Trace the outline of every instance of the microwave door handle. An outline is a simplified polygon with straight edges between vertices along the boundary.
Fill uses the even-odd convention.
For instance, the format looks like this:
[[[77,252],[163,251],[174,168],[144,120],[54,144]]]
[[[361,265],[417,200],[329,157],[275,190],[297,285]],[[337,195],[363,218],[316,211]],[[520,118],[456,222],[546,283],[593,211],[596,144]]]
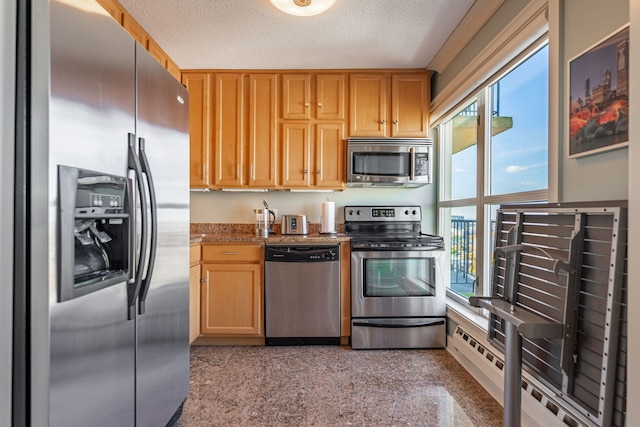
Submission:
[[[147,266],[146,275],[142,280],[140,288],[138,303],[138,314],[144,314],[145,310],[145,303],[147,295],[149,291],[151,279],[154,269],[157,247],[157,237],[158,233],[157,222],[157,206],[155,188],[151,171],[145,149],[145,142],[144,138],[139,138],[139,149],[142,171],[147,177],[151,215],[151,234],[149,254]]]
[[[134,172],[136,189],[139,196],[141,208],[141,243],[140,250],[135,267],[135,277],[133,282],[128,285],[128,315],[130,320],[135,317],[136,310],[136,303],[140,289],[144,267],[143,259],[147,249],[147,203],[143,185],[142,168],[136,151],[135,142],[135,135],[129,133],[128,164],[129,169]],[[135,252],[135,239],[131,241],[129,250]],[[136,211],[136,206],[132,205],[132,211]],[[132,224],[135,230],[135,219]]]
[[[409,151],[410,151],[410,181],[414,181],[415,179],[415,170],[416,156],[414,147],[411,147]]]

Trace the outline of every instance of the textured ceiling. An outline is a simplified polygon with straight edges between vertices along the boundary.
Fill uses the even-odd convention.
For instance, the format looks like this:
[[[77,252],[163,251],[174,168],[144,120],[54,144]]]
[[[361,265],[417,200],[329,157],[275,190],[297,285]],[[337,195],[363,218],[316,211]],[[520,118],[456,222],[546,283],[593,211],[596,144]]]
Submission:
[[[178,65],[182,69],[303,69],[376,68],[425,68],[473,4],[475,0],[338,0],[330,10],[314,17],[292,17],[281,12],[272,6],[268,0],[118,0]]]

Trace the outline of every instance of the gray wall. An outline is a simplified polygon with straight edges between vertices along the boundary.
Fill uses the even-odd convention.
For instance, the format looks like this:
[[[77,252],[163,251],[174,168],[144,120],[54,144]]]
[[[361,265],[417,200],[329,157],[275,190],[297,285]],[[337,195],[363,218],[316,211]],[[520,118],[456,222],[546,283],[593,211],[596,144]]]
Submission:
[[[566,0],[560,2],[562,13],[561,23],[562,29],[561,51],[563,55],[560,62],[562,66],[560,73],[562,81],[560,86],[562,91],[560,95],[562,114],[558,131],[559,165],[559,201],[583,201],[628,199],[628,148],[623,148],[573,159],[567,159],[567,149],[566,145],[568,116],[567,65],[570,60],[612,33],[629,21],[629,0]],[[591,82],[592,87],[597,83]]]
[[[640,343],[640,329],[636,326],[640,324],[640,311],[637,304],[640,299],[640,287],[636,285],[640,277],[640,263],[631,261],[628,265],[628,283],[632,284],[628,290],[628,300],[634,303],[628,307],[628,325],[636,325],[628,329],[628,354],[627,387],[627,402],[640,402]],[[640,87],[636,84],[638,80],[636,78],[630,88],[631,94],[629,165],[629,216],[634,219],[640,217],[640,189],[637,185],[640,181],[640,149],[640,109],[636,100],[640,99]],[[631,69],[636,70],[640,69],[640,0],[630,0],[630,29]],[[629,236],[628,259],[640,260],[640,225],[637,221],[631,220],[629,226]],[[628,404],[627,409],[627,420],[640,420],[640,405]],[[626,424],[630,426],[634,423],[630,421]]]
[[[464,68],[493,38],[528,4],[529,0],[505,0],[503,4],[498,8],[494,14],[453,61],[447,67],[442,73],[434,74],[432,78],[432,98],[439,94]]]
[[[561,12],[559,49],[561,53],[559,74],[560,124],[558,129],[551,131],[558,141],[558,153],[550,152],[550,156],[558,155],[558,201],[586,201],[628,199],[628,149],[624,148],[573,159],[566,159],[567,149],[566,145],[568,129],[568,94],[566,89],[567,71],[567,61],[609,35],[629,21],[629,0],[554,0],[559,1]],[[528,0],[505,0],[502,6],[448,67],[442,73],[434,75],[432,82],[432,96],[435,97],[495,36],[500,30],[528,4]]]

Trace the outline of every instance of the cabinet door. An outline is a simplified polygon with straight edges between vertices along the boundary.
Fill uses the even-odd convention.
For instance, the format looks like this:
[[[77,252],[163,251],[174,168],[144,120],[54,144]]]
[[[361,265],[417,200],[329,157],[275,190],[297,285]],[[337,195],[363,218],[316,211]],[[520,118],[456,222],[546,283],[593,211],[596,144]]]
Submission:
[[[352,74],[350,77],[350,86],[349,91],[350,95],[349,104],[350,102],[349,136],[386,136],[386,114],[387,110],[386,103],[386,76],[382,74]]]
[[[307,123],[284,123],[282,131],[282,165],[283,169],[282,174],[282,184],[286,187],[307,187],[311,184],[310,175],[310,125]]]
[[[208,73],[184,73],[182,81],[189,91],[190,166],[190,188],[207,188],[213,186],[212,178],[213,162],[213,144],[211,124],[212,116],[211,110],[212,90],[212,75]]]
[[[345,89],[344,80],[345,78],[343,74],[320,74],[316,76],[316,118],[320,120],[344,120],[345,116]]]
[[[195,265],[190,267],[189,304],[189,330],[190,344],[200,335],[200,298],[201,276],[201,272],[200,265]]]
[[[319,123],[317,125],[315,147],[316,145],[315,158],[315,186],[322,187],[341,188],[345,186],[345,167],[344,163],[345,153],[344,128],[344,124],[327,124]]]
[[[425,137],[428,135],[429,91],[429,79],[428,74],[407,74],[405,75],[396,75],[392,76],[392,101],[391,105],[392,113],[391,137]]]
[[[201,334],[208,335],[260,336],[263,332],[263,306],[261,273],[262,269],[260,264],[224,264],[203,264],[203,271],[204,279],[201,291]]]
[[[276,185],[277,155],[277,111],[276,102],[277,74],[258,74],[249,76],[249,152],[248,158],[249,186],[272,187]]]
[[[311,115],[310,110],[311,74],[284,74],[282,77],[282,119],[310,119]]]
[[[243,133],[243,79],[242,74],[216,74],[215,97],[215,167],[215,185],[221,187],[229,186],[236,187],[242,185]]]

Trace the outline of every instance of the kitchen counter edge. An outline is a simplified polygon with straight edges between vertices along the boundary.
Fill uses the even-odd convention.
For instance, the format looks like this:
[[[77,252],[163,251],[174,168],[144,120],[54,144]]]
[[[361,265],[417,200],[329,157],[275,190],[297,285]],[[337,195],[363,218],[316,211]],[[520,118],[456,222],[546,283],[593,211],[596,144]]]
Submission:
[[[191,234],[190,239],[190,244],[209,243],[254,243],[277,244],[286,244],[327,243],[327,244],[351,240],[348,236],[340,233],[336,234],[325,234],[312,233],[307,235],[271,235],[267,238],[262,237],[252,234]]]

